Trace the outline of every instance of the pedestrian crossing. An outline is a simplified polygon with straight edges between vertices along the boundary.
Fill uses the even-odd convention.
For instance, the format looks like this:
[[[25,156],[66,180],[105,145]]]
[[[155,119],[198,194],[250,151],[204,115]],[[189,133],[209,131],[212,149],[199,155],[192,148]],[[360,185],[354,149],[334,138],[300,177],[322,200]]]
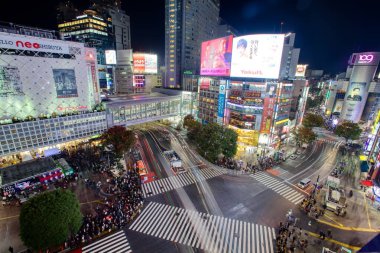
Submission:
[[[294,175],[288,171],[283,169],[278,166],[274,167],[273,169],[278,171],[278,175],[275,175],[278,177],[282,179],[286,179],[291,177],[292,176]]]
[[[344,142],[343,141],[329,140],[330,139],[317,138],[317,141],[328,143],[335,145],[335,144],[339,143],[340,145]]]
[[[196,182],[204,181],[208,179],[222,175],[228,172],[224,169],[219,169],[208,168],[204,169],[192,169],[187,172],[179,174],[178,175],[160,179],[142,185],[142,189],[144,198],[153,196],[162,193],[176,189],[192,184]]]
[[[225,253],[229,252],[250,253],[274,253],[274,248],[275,230],[273,228],[248,222],[217,216],[158,203],[150,202],[135,221],[128,229],[177,243],[182,244],[209,252],[218,252]]]
[[[251,177],[258,181],[277,193],[291,202],[295,204],[299,204],[303,199],[305,196],[282,182],[268,175],[267,173],[263,172],[259,172],[255,174],[251,174]]]
[[[132,252],[130,245],[123,230],[122,230],[115,233],[104,238],[94,242],[82,248],[82,252],[85,253],[99,253],[103,252],[112,253],[128,253]]]

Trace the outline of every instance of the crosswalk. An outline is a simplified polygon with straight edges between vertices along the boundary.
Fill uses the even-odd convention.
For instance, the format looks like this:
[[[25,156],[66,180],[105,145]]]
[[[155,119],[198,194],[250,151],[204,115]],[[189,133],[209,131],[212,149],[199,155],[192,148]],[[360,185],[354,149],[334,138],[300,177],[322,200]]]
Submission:
[[[115,233],[104,238],[94,242],[82,248],[82,252],[85,253],[105,253],[103,252],[112,253],[128,253],[132,252],[130,245],[123,230],[122,230]]]
[[[224,169],[220,169],[206,168],[204,169],[192,169],[187,172],[178,175],[160,179],[143,185],[142,186],[143,195],[145,198],[176,189],[198,182],[222,175],[228,172]]]
[[[322,142],[329,143],[334,145],[338,143],[340,144],[344,143],[343,141],[329,140],[330,139],[317,138],[317,141]]]
[[[291,187],[288,186],[284,183],[268,175],[267,173],[263,172],[259,172],[251,175],[253,178],[266,186],[291,202],[295,204],[299,204],[305,196],[295,190]]]
[[[128,229],[159,238],[186,245],[195,248],[204,250],[207,252],[218,252],[225,253],[230,252],[253,253],[274,253],[274,248],[275,230],[273,228],[248,222],[217,216],[158,203],[150,202],[135,221]]]
[[[291,178],[289,177],[293,176],[293,174],[286,170],[285,170],[278,166],[276,166],[272,169],[274,170],[278,171],[277,172],[275,176],[280,177],[278,178],[286,179]]]

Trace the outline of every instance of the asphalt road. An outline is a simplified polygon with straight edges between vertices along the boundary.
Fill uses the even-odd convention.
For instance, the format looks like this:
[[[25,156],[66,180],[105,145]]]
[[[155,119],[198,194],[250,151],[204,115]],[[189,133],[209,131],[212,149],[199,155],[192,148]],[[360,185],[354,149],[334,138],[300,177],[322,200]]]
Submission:
[[[284,162],[277,169],[282,173],[279,178],[268,174],[244,175],[232,175],[228,171],[221,175],[205,180],[199,170],[214,170],[209,165],[205,165],[198,155],[193,152],[179,135],[172,131],[168,131],[157,125],[152,129],[144,131],[141,138],[145,139],[142,145],[148,161],[148,165],[153,168],[160,179],[177,177],[170,169],[169,162],[162,156],[162,151],[169,149],[175,150],[181,158],[188,172],[185,176],[191,175],[196,179],[193,183],[146,198],[144,209],[140,215],[125,231],[128,240],[133,252],[248,252],[273,252],[274,232],[280,222],[285,220],[285,215],[291,208],[295,217],[299,218],[298,224],[306,230],[317,234],[330,228],[334,239],[353,245],[361,245],[370,240],[374,234],[339,230],[312,221],[312,226],[308,225],[310,218],[300,211],[295,204],[304,195],[294,185],[304,178],[309,178],[315,181],[319,174],[321,182],[325,179],[335,165],[338,157],[338,144],[332,142],[318,141],[303,152],[297,159]],[[307,252],[316,252],[314,247]]]

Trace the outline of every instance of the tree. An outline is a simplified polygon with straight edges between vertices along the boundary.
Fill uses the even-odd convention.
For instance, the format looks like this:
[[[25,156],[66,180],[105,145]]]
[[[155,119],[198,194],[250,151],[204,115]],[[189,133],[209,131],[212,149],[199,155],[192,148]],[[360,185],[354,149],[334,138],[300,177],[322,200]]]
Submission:
[[[229,158],[231,158],[236,155],[237,149],[237,144],[238,134],[233,130],[228,128],[224,128],[223,134],[222,145],[222,151],[223,155]]]
[[[307,114],[306,114],[302,122],[303,126],[310,128],[315,127],[322,127],[324,124],[324,120],[322,116],[320,115],[309,113]]]
[[[345,138],[346,142],[350,139],[353,140],[355,140],[359,138],[362,131],[357,123],[350,122],[348,121],[344,121],[336,127],[335,132],[335,134],[341,137]]]
[[[209,124],[202,126],[201,129],[196,137],[196,141],[199,152],[204,158],[211,162],[215,162],[219,155],[223,155],[227,157],[232,157],[236,154],[237,148],[237,133],[231,129],[225,128],[215,123],[209,123]]]
[[[299,127],[293,131],[294,137],[295,135],[296,142],[300,143],[300,145],[305,144],[309,144],[315,140],[316,140],[317,136],[313,131],[312,129],[304,126],[301,126]]]
[[[324,97],[322,96],[315,96],[314,98],[310,97],[307,98],[306,105],[306,110],[320,106],[322,104]]]
[[[123,126],[115,126],[111,128],[110,128],[105,132],[102,134],[102,138],[105,146],[112,146],[113,151],[115,152],[117,156],[122,156],[124,152],[128,151],[134,144],[135,142],[135,137],[133,131],[129,130],[128,130]]]
[[[197,135],[200,133],[202,126],[202,125],[200,122],[196,121],[192,115],[188,115],[184,117],[183,127],[186,128],[188,130],[187,135],[190,140],[195,140]]]
[[[20,236],[25,245],[35,250],[44,250],[62,244],[67,240],[69,236],[74,235],[78,232],[82,224],[82,216],[80,210],[79,203],[74,193],[68,190],[56,190],[54,191],[46,192],[32,198],[24,204],[22,206],[19,219],[20,223]]]
[[[210,123],[206,125],[201,127],[201,129],[196,137],[196,141],[198,149],[199,149],[199,153],[210,162],[215,162],[220,154],[222,154],[223,149],[222,148],[222,135],[220,130],[221,126],[215,123]]]

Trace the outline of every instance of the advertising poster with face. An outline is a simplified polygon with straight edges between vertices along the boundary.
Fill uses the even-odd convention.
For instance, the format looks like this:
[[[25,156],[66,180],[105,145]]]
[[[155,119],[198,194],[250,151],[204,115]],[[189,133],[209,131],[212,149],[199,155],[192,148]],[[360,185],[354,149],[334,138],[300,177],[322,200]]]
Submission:
[[[257,35],[250,35],[233,38],[233,50],[231,66],[231,77],[259,78],[276,79],[278,78],[280,69],[284,40],[284,34],[261,34]]]
[[[213,40],[207,41],[202,43],[201,50],[201,75],[214,76],[229,76],[231,67],[232,47],[232,35],[227,37],[220,38]]]

